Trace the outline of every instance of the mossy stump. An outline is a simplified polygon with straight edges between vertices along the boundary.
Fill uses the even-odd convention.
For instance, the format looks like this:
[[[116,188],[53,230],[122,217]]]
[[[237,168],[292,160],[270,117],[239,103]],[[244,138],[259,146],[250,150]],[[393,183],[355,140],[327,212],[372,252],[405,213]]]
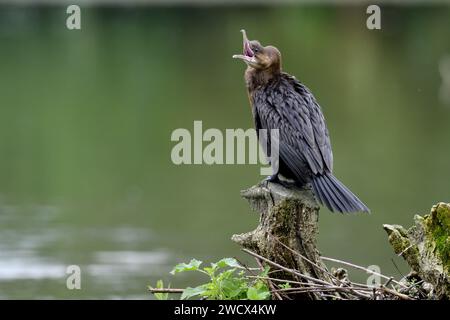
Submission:
[[[427,290],[431,299],[450,299],[450,204],[443,203],[439,203],[432,207],[430,214],[423,216],[416,215],[414,218],[415,225],[407,230],[399,225],[382,225],[388,234],[389,241],[395,252],[403,257],[418,277],[424,281],[421,287],[428,288],[432,288]]]
[[[277,183],[262,183],[241,192],[242,197],[248,201],[252,209],[260,213],[260,222],[255,230],[247,233],[233,235],[232,240],[242,246],[278,264],[307,276],[326,281],[330,281],[326,267],[321,260],[316,245],[316,239],[318,232],[319,207],[314,198],[312,191],[307,187],[302,189],[295,187],[287,188]],[[291,280],[301,282],[308,282],[308,280],[288,272],[280,272],[275,275],[279,279]],[[295,295],[295,298],[314,300],[322,299],[318,293],[304,293]]]

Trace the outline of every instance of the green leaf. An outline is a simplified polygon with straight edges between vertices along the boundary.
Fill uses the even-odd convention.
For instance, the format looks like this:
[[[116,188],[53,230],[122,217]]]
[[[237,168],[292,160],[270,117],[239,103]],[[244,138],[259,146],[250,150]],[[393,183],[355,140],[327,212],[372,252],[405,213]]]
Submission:
[[[285,282],[287,283],[281,284],[278,286],[282,289],[287,289],[291,288],[291,287],[290,283],[289,283]]]
[[[195,297],[199,297],[216,300],[218,299],[225,300],[240,300],[244,299],[257,300],[265,300],[269,298],[271,294],[265,281],[251,281],[247,278],[245,268],[243,268],[235,258],[225,258],[213,263],[209,266],[201,268],[202,261],[193,259],[188,263],[181,263],[175,266],[171,273],[174,274],[187,271],[197,271],[209,275],[210,281],[194,288],[190,287],[186,288],[181,295],[181,299],[189,299]],[[269,269],[267,266],[261,273],[263,277],[267,276]],[[217,271],[221,268],[221,272]]]
[[[205,286],[198,286],[198,287],[191,288],[193,287],[189,287],[185,289],[184,290],[181,296],[181,300],[189,299],[190,298],[195,296],[199,296],[203,295],[206,291],[207,290],[203,287]]]
[[[258,290],[256,288],[252,287],[250,287],[249,289],[248,287],[247,294],[247,298],[250,300],[258,300]]]
[[[215,264],[220,268],[226,267],[226,266],[234,268],[242,267],[241,266],[236,259],[232,258],[224,258],[222,259]]]
[[[212,265],[211,263],[212,267],[204,267],[203,270],[207,272],[209,276],[213,277],[211,276],[213,276],[217,266],[213,263]]]
[[[250,287],[247,291],[247,298],[250,300],[265,300],[269,298],[270,294],[270,292],[266,289],[268,288],[258,290],[258,289],[254,287]]]
[[[269,266],[265,266],[264,270],[260,273],[260,277],[267,277],[270,270],[270,267]]]
[[[159,300],[168,300],[168,293],[154,293],[154,296]],[[164,288],[164,284],[162,280],[158,280],[156,284],[156,288],[159,289],[160,289]],[[170,288],[170,285],[167,287]]]
[[[183,263],[181,263],[175,266],[173,270],[170,273],[174,275],[175,274],[181,272],[198,270],[200,266],[202,263],[203,262],[195,259],[192,259],[189,264]]]
[[[217,278],[220,279],[229,279],[234,277],[235,279],[234,275],[235,269],[229,269],[225,271],[221,272]]]
[[[226,299],[237,299],[242,298],[241,296],[243,295],[245,299],[245,294],[247,290],[247,286],[243,280],[236,278],[234,278],[230,280],[226,279],[221,282],[221,287]]]

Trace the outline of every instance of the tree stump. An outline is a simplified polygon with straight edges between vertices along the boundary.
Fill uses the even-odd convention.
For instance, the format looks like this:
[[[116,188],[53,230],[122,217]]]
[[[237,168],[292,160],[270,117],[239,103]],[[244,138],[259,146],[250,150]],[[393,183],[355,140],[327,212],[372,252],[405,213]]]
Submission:
[[[434,299],[450,299],[450,204],[443,203],[439,203],[432,207],[430,214],[423,217],[418,215],[414,217],[415,225],[407,230],[399,225],[391,225],[385,224],[383,226],[388,235],[389,241],[395,252],[403,257],[412,269],[414,273],[420,279],[426,281],[421,284],[423,291],[429,292],[429,298]]]
[[[298,271],[298,273],[317,279],[329,282],[330,277],[326,267],[321,260],[316,245],[316,239],[318,232],[319,207],[309,186],[301,189],[294,186],[287,188],[279,184],[264,182],[241,192],[241,196],[247,200],[253,210],[259,212],[260,216],[259,224],[255,230],[247,233],[233,235],[232,240],[245,248],[289,269]],[[301,282],[309,282],[308,280],[290,272],[279,271],[276,275],[277,279],[291,280]],[[323,299],[319,293],[310,292],[301,294],[296,294],[295,298],[314,300]]]

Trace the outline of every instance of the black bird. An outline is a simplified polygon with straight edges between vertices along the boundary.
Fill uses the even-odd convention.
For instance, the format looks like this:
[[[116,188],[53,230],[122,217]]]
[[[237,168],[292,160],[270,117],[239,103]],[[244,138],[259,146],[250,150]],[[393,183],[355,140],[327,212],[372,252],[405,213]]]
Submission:
[[[267,179],[272,182],[280,182],[278,175],[294,180],[296,185],[301,186],[311,183],[314,192],[319,201],[332,211],[345,212],[369,212],[368,208],[347,188],[332,174],[333,164],[333,157],[328,130],[321,109],[310,90],[294,77],[282,71],[281,66],[281,55],[279,50],[272,46],[263,46],[256,40],[248,41],[245,30],[241,30],[243,37],[243,53],[232,57],[243,60],[248,66],[245,72],[245,80],[256,129],[279,129],[279,160],[278,171]],[[270,136],[268,140],[270,146]]]

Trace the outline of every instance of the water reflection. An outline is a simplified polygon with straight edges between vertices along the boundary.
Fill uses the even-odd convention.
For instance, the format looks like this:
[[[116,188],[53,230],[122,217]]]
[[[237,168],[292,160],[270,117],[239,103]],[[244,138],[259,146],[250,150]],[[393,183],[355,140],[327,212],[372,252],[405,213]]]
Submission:
[[[31,279],[59,278],[63,278],[65,274],[65,266],[57,263],[53,263],[46,258],[42,258],[36,255],[35,251],[17,249],[13,251],[2,251],[0,254],[0,280]]]
[[[344,216],[321,210],[319,247],[324,255],[350,261],[364,266],[378,264],[384,274],[399,276],[390,258],[407,272],[390,248],[381,225],[387,223],[411,225],[414,213],[426,213],[437,201],[447,201],[450,187],[449,108],[444,108],[439,98],[440,75],[437,67],[441,58],[449,55],[450,7],[391,7],[383,11],[382,31],[369,31],[365,26],[365,8],[325,6],[286,7],[152,8],[126,9],[84,8],[82,32],[68,32],[58,8],[0,8],[0,298],[149,298],[145,287],[160,278],[179,287],[199,283],[193,274],[183,274],[173,280],[168,273],[174,264],[193,257],[210,262],[228,256],[244,257],[230,240],[232,234],[252,230],[258,221],[238,192],[260,180],[259,166],[176,166],[170,160],[171,134],[175,128],[192,128],[193,120],[202,120],[205,128],[249,128],[253,126],[243,81],[243,65],[230,58],[241,49],[240,29],[245,28],[251,36],[281,48],[285,70],[297,76],[312,90],[323,108],[332,139],[336,176],[369,205],[373,214]],[[82,290],[67,290],[65,284],[65,266],[78,264],[82,271]],[[365,282],[364,275],[353,280]]]
[[[100,228],[78,228],[61,222],[62,214],[58,207],[49,205],[8,205],[2,204],[0,208],[1,226],[9,226],[0,232],[0,289],[8,284],[24,281],[41,281],[51,284],[52,290],[64,292],[66,277],[66,268],[72,264],[81,265],[82,285],[90,288],[89,293],[86,297],[133,298],[149,298],[145,288],[150,282],[150,278],[164,275],[173,263],[173,258],[167,248],[153,251],[129,250],[122,250],[128,248],[151,248],[155,246],[156,238],[149,229],[136,227]],[[31,297],[27,292],[14,292],[12,297]],[[136,295],[128,292],[136,284]],[[60,296],[71,298],[70,290]],[[119,287],[126,287],[127,295],[120,291]],[[85,247],[85,243],[95,243],[99,244]],[[110,295],[115,290],[111,288],[116,288],[118,295]],[[80,246],[87,249],[75,249]],[[51,294],[48,298],[55,298]]]

